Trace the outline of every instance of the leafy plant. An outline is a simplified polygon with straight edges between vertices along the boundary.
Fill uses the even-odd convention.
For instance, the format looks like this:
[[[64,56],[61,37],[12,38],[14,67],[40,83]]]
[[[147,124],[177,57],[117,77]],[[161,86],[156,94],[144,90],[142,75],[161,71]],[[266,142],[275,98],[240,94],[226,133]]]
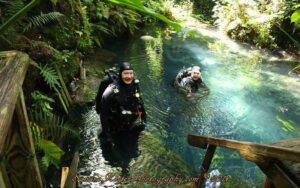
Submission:
[[[51,113],[53,109],[50,104],[55,102],[54,99],[50,98],[47,96],[43,94],[39,91],[35,90],[37,91],[32,92],[31,95],[33,100],[33,104],[31,106],[32,109],[36,111],[39,110],[40,110],[48,114],[50,114]]]
[[[66,113],[68,113],[68,109],[69,105],[68,98],[64,92],[61,85],[59,81],[59,77],[55,69],[46,65],[42,67],[39,67],[40,69],[41,74],[43,77],[45,81],[50,87],[50,88],[54,90],[58,96],[61,103]]]
[[[33,138],[35,147],[37,152],[42,154],[40,159],[38,157],[41,170],[44,172],[48,169],[49,165],[53,164],[54,166],[58,167],[61,157],[64,153],[57,144],[61,140],[68,137],[69,135],[73,137],[79,137],[77,132],[73,129],[66,123],[64,119],[51,113],[50,114],[43,111],[32,110],[29,112],[30,124],[31,131]]]
[[[61,87],[60,86],[59,82],[59,78],[56,72],[53,68],[48,66],[49,65],[44,65],[46,66],[41,67],[40,72],[41,70],[41,75],[42,75],[46,82],[52,89],[57,88]]]
[[[86,53],[90,51],[93,46],[93,43],[91,35],[92,31],[92,29],[91,25],[89,21],[89,18],[87,14],[87,7],[85,6],[80,6],[80,11],[82,19],[82,24],[83,26],[81,30],[75,32],[79,35],[77,36],[79,36],[77,40],[77,46],[81,51]]]
[[[108,1],[116,5],[125,7],[142,13],[158,19],[164,22],[175,29],[178,33],[181,29],[181,25],[177,23],[170,20],[164,16],[155,12],[151,9],[144,6],[140,0],[110,0]]]
[[[41,110],[39,111],[31,110],[29,114],[30,114],[31,125],[32,127],[33,125],[34,129],[39,129],[39,131],[34,133],[39,133],[37,134],[32,135],[38,144],[39,139],[49,139],[52,141],[56,142],[61,139],[64,138],[68,137],[69,135],[73,137],[78,137],[78,133],[73,129],[71,128],[64,118],[53,114],[46,113]]]
[[[216,19],[215,24],[219,26],[223,30],[227,32],[232,38],[251,43],[264,47],[276,47],[275,38],[272,34],[276,23],[277,23],[284,19],[285,11],[285,1],[270,1],[267,6],[262,6],[263,2],[261,1],[256,1],[252,0],[248,1],[238,0],[231,1],[227,0],[220,0],[214,8],[214,15],[213,15]]]
[[[53,164],[58,170],[61,157],[64,155],[64,151],[59,148],[56,144],[51,141],[42,139],[40,139],[38,144],[44,153],[44,155],[41,159],[39,163],[43,172],[45,172],[51,164]]]
[[[23,31],[25,32],[33,28],[40,27],[47,24],[48,23],[59,20],[60,18],[64,16],[64,15],[58,12],[51,12],[46,14],[42,13],[40,15],[32,17],[29,22],[25,27]]]
[[[8,18],[14,15],[15,14],[25,6],[23,1],[19,0],[18,1],[16,0],[11,2],[9,1],[1,1],[1,3],[4,3],[4,6],[6,10],[4,15],[5,15],[6,18]]]
[[[296,25],[299,29],[300,27],[300,9],[295,11],[294,12],[291,16],[291,23],[295,23],[295,27]]]

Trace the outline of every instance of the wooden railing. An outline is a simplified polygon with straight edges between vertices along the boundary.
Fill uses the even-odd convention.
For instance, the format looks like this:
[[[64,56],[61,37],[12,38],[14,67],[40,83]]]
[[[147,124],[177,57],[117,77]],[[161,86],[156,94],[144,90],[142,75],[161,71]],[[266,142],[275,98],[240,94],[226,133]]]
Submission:
[[[265,187],[292,188],[300,187],[299,177],[297,177],[297,174],[293,174],[293,172],[289,171],[289,167],[285,166],[283,161],[290,161],[289,165],[300,164],[300,143],[300,139],[293,139],[282,142],[279,142],[278,146],[274,145],[258,144],[250,142],[239,141],[227,139],[206,136],[188,135],[188,143],[193,146],[202,148],[207,150],[206,154],[203,160],[200,172],[199,182],[197,183],[197,187],[201,187],[205,180],[205,175],[208,171],[217,146],[232,149],[238,151],[243,158],[250,161],[255,162],[258,167],[266,174],[267,178],[265,185]]]
[[[26,54],[19,52],[12,51],[8,52],[1,52],[0,55],[0,188],[22,188],[26,187],[37,188],[43,187],[42,181],[36,157],[27,115],[22,85],[26,75],[27,70],[31,60]]]

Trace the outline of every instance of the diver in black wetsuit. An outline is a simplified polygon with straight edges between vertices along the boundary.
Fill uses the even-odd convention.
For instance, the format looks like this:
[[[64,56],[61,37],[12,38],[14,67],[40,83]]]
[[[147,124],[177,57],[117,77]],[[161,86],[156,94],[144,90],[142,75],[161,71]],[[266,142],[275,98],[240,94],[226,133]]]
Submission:
[[[200,67],[198,66],[194,66],[191,71],[191,75],[183,78],[182,79],[180,83],[181,87],[182,87],[189,92],[187,93],[196,93],[198,90],[200,86],[203,82],[201,78],[201,74]]]
[[[134,79],[134,73],[132,68],[129,63],[123,63],[120,68],[119,73],[119,78],[115,79],[104,91],[102,97],[97,96],[96,107],[97,112],[100,113],[102,127],[102,131],[101,135],[106,138],[110,141],[115,139],[117,132],[139,132],[143,130],[145,126],[146,120],[146,114],[138,83],[138,80]],[[142,121],[138,125],[133,125],[140,116]],[[100,84],[98,95],[101,95],[103,88]],[[106,79],[100,83],[105,85]]]
[[[145,129],[146,118],[146,114],[142,98],[141,97],[138,80],[134,79],[134,73],[130,63],[123,63],[120,67],[119,74],[108,74],[102,82],[101,82],[96,100],[96,110],[100,115],[102,127],[102,131],[100,135],[101,147],[103,156],[109,163],[112,166],[122,168],[122,175],[128,176],[129,164],[131,160],[139,155],[138,148],[138,140],[140,132]],[[140,116],[141,121],[137,125],[135,123]]]

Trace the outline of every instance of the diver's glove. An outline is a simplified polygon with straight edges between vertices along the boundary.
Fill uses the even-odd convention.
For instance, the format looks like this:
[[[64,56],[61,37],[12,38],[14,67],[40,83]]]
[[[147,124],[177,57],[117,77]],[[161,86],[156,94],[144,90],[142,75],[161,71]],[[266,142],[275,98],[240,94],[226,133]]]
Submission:
[[[141,126],[145,126],[146,125],[146,121],[145,120],[141,120],[140,125]]]

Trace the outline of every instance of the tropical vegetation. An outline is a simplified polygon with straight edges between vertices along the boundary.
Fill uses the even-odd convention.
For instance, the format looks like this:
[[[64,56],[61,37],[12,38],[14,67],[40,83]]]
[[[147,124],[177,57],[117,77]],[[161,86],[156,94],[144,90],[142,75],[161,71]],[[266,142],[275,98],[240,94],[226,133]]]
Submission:
[[[93,53],[94,49],[99,48],[107,41],[123,36],[131,35],[147,24],[158,24],[165,23],[178,33],[182,30],[182,26],[176,22],[169,5],[171,4],[178,5],[190,2],[175,0],[168,4],[162,0],[66,0],[33,0],[29,3],[25,0],[0,0],[0,50],[18,50],[28,53],[35,62],[27,75],[32,78],[31,83],[32,87],[26,88],[30,119],[30,123],[41,168],[43,172],[51,165],[58,167],[64,153],[62,144],[68,136],[78,137],[77,129],[68,123],[67,117],[73,102],[64,83],[70,83],[79,72],[80,62]],[[289,50],[297,54],[300,48],[300,2],[295,0],[247,0],[192,0],[194,17],[204,22],[218,27],[227,33],[231,38],[263,48],[267,48],[272,50],[283,49]]]

